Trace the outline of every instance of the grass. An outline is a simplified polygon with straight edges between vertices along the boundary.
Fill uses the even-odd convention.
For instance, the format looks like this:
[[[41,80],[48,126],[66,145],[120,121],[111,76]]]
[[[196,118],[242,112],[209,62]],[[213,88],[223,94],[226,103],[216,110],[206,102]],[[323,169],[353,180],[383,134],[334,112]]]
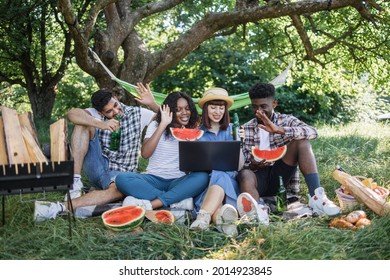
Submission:
[[[380,217],[361,205],[372,221],[372,225],[357,231],[353,231],[328,228],[329,219],[325,217],[309,218],[296,220],[284,221],[277,216],[273,216],[270,226],[257,226],[239,225],[239,235],[234,239],[228,238],[214,229],[203,232],[193,232],[188,230],[188,225],[163,225],[144,222],[142,232],[135,233],[125,232],[114,233],[104,227],[99,217],[84,219],[77,219],[69,234],[69,223],[66,216],[42,223],[34,223],[32,217],[34,208],[32,202],[27,200],[40,199],[41,194],[25,194],[21,203],[19,196],[5,196],[6,216],[6,225],[0,227],[0,259],[9,260],[58,259],[62,260],[107,259],[113,260],[122,259],[184,260],[195,259],[276,260],[305,260],[310,259],[333,260],[350,260],[367,259],[371,260],[390,259],[390,217]],[[353,174],[371,177],[382,186],[389,184],[390,174],[390,126],[386,123],[359,123],[342,126],[323,126],[319,128],[320,137],[312,142],[321,178],[330,198],[337,202],[334,191],[339,185],[330,175],[338,164]],[[47,200],[62,200],[63,193],[48,193]],[[302,183],[302,196],[306,193],[306,185]]]

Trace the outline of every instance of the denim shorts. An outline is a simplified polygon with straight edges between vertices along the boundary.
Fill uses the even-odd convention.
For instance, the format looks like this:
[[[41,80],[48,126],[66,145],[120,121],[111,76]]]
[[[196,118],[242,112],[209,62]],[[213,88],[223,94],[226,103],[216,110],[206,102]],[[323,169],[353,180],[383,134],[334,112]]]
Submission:
[[[115,181],[115,177],[122,171],[109,170],[109,161],[107,157],[103,156],[101,147],[98,135],[98,130],[95,130],[95,134],[93,138],[89,143],[89,148],[87,153],[84,159],[83,166],[83,175],[85,175],[87,179],[97,187],[103,189],[107,189],[110,184]]]

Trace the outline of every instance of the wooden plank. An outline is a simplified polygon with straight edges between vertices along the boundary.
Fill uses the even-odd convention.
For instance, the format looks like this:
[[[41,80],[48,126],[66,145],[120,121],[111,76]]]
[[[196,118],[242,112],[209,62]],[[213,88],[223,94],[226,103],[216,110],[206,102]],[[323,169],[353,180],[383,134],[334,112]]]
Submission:
[[[35,140],[39,147],[39,142],[37,134],[36,129],[31,112],[25,112],[18,115],[21,127],[24,127],[28,129],[28,130]]]
[[[66,154],[67,132],[67,128],[65,119],[61,119],[56,122],[50,125],[50,133],[51,161],[53,162],[57,161],[58,162],[67,160]]]
[[[4,165],[8,164],[7,154],[5,138],[4,131],[3,120],[1,116],[0,117],[0,165]]]
[[[8,108],[4,106],[1,106],[3,121],[6,144],[9,162],[11,164],[15,164],[30,163],[30,158],[27,149],[24,142],[21,129],[17,112],[15,110]]]
[[[27,149],[28,150],[31,162],[36,163],[48,163],[48,161],[41,149],[34,138],[34,137],[30,132],[30,130],[26,127],[22,126],[22,132],[23,136]]]

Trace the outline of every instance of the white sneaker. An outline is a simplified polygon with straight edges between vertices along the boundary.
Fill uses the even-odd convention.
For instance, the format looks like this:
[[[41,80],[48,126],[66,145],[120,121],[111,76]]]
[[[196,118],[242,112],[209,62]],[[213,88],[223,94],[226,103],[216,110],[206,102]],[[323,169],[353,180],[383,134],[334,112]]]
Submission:
[[[237,209],[242,221],[246,223],[258,222],[262,224],[267,225],[269,224],[269,217],[268,212],[266,206],[265,206],[258,204],[256,200],[248,193],[243,193],[239,194],[237,201]]]
[[[170,207],[171,208],[177,209],[188,210],[190,211],[194,209],[194,207],[193,198],[191,197],[186,199],[185,199],[176,203],[171,204]]]
[[[315,189],[314,196],[310,197],[310,194],[309,197],[309,207],[311,207],[316,214],[321,215],[319,216],[324,215],[333,216],[338,214],[341,213],[341,208],[336,205],[330,200],[326,197],[325,191],[323,187],[318,187],[320,188]]]
[[[208,211],[201,209],[197,215],[196,219],[190,226],[190,230],[207,230],[209,227],[211,219],[211,215]]]
[[[230,237],[234,237],[238,235],[237,227],[236,223],[238,219],[238,215],[237,211],[232,205],[228,204],[224,204],[219,210],[216,217],[216,227],[219,231],[224,233],[228,236]]]
[[[69,190],[70,196],[72,200],[77,198],[83,195],[83,189],[84,187],[80,177],[74,177],[73,184],[73,186],[71,190]],[[65,201],[69,200],[68,199],[68,194],[66,194],[64,200]]]
[[[44,221],[48,219],[55,219],[59,213],[63,212],[64,210],[63,206],[58,202],[54,203],[46,201],[35,201],[34,219],[36,222],[40,222]]]
[[[149,200],[138,199],[134,197],[130,196],[127,196],[123,201],[122,206],[127,206],[131,205],[135,206],[139,206],[145,209],[146,210],[153,210],[151,203]]]

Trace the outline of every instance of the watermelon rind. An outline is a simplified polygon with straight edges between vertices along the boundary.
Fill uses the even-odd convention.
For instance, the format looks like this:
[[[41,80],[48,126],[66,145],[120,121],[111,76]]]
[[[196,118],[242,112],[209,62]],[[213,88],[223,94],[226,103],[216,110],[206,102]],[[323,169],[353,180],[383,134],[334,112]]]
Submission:
[[[102,219],[105,226],[110,229],[114,231],[119,231],[132,230],[136,228],[141,225],[144,219],[146,210],[139,206],[124,206],[120,207],[106,211],[102,214]],[[136,214],[135,218],[125,221],[121,223],[115,223],[111,220],[116,218],[121,219],[129,219],[127,215],[134,215]]]
[[[287,150],[287,146],[278,147],[277,149],[273,150],[261,150],[258,148],[253,146],[252,149],[252,154],[254,159],[258,162],[265,160],[265,162],[274,162],[282,158],[285,154]],[[259,155],[261,154],[262,156],[260,157]]]
[[[199,129],[179,128],[171,128],[173,127],[170,128],[172,136],[179,141],[194,141],[202,137],[204,132],[204,131]]]

